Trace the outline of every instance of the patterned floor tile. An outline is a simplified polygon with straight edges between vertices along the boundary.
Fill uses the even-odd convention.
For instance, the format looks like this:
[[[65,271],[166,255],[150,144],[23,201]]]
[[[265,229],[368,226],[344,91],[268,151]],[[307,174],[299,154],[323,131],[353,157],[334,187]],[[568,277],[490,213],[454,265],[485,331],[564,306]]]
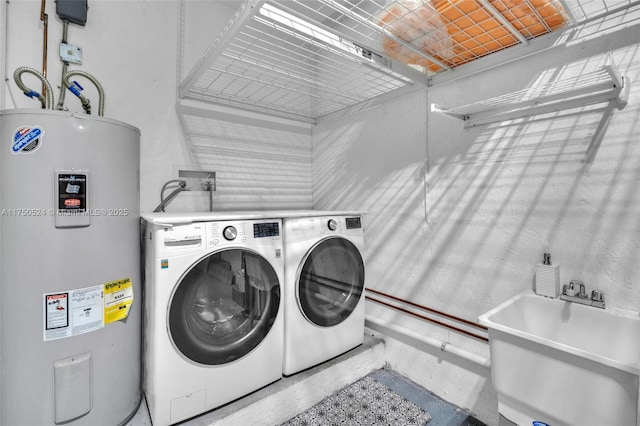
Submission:
[[[423,426],[431,419],[431,415],[418,406],[371,377],[367,376],[325,399],[310,409],[285,422],[282,426],[330,426],[334,425],[349,426],[368,425],[403,426],[412,425]]]

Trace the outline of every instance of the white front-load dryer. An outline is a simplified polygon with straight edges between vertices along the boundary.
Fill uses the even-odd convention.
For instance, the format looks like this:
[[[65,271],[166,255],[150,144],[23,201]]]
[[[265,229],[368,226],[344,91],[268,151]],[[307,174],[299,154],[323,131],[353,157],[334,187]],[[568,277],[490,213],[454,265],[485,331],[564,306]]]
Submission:
[[[361,215],[324,215],[311,217],[284,217],[285,278],[283,292],[285,317],[283,375],[290,375],[324,362],[360,345],[364,338],[364,307],[365,267],[363,258],[364,242]]]
[[[153,426],[168,425],[193,417],[248,394],[282,377],[283,331],[283,302],[281,295],[284,267],[281,219],[229,220],[187,223],[163,223],[159,215],[152,215],[153,220],[145,222],[145,257],[146,261],[144,367],[144,389]]]

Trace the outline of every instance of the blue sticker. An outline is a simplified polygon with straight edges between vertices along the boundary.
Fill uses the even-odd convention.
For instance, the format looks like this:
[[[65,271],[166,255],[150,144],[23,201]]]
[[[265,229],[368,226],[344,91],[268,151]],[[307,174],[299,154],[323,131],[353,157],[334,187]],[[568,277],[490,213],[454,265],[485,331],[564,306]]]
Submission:
[[[549,424],[539,421],[533,421],[532,424],[532,426],[550,426]]]
[[[42,142],[43,130],[37,126],[24,126],[19,128],[15,131],[13,136],[12,151],[13,154],[18,154],[23,153],[25,154],[33,152],[40,147]]]

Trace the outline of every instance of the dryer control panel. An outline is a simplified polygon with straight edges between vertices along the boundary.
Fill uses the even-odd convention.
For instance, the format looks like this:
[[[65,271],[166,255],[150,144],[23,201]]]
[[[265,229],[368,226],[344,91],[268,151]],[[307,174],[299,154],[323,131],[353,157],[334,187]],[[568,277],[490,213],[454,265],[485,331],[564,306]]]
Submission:
[[[357,216],[358,217],[345,217],[345,221],[346,229],[358,229],[362,228],[361,221],[361,217]]]
[[[344,230],[358,229],[362,229],[361,223],[361,219],[358,215],[356,217],[332,218],[327,221],[327,228],[331,231],[340,231],[344,226]]]
[[[358,237],[363,235],[362,225],[360,216],[324,216],[320,217],[307,217],[286,219],[285,224],[284,239],[286,244],[289,244],[301,241],[308,241],[327,236],[334,235],[353,236]]]

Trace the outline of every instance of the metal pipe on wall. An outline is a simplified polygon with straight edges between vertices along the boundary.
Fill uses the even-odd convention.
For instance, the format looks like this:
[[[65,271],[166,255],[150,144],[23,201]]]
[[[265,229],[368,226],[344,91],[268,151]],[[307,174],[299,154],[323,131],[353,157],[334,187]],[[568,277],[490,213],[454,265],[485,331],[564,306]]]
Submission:
[[[476,354],[455,346],[448,342],[438,340],[405,328],[403,327],[390,324],[385,324],[378,320],[370,318],[366,318],[366,326],[371,329],[383,332],[388,330],[410,338],[433,347],[452,354],[471,362],[487,368],[491,366],[490,358]]]

